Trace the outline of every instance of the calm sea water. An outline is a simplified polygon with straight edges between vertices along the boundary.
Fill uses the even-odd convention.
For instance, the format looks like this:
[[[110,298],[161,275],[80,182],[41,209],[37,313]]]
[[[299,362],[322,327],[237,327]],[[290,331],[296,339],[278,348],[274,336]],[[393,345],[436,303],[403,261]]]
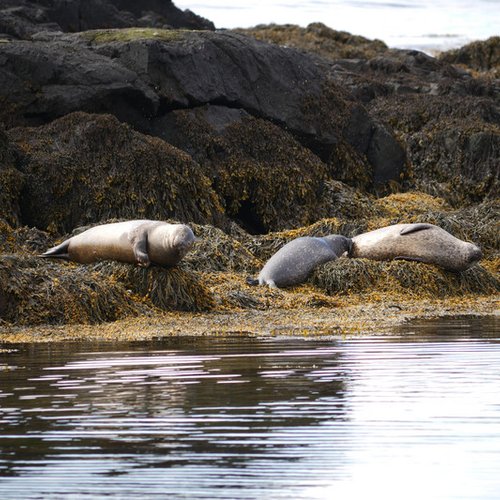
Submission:
[[[175,0],[174,4],[183,9],[188,9],[213,21],[217,28],[251,27],[260,24],[276,23],[281,24],[289,23],[305,26],[310,23],[319,21],[335,29],[382,40],[392,47],[403,48],[414,48],[430,52],[437,50],[445,50],[463,45],[471,41],[500,34],[500,0],[320,0]]]
[[[0,499],[102,498],[247,499],[332,499],[499,499],[500,491],[500,319],[485,319],[416,324],[405,329],[402,336],[385,338],[307,340],[294,338],[178,338],[149,343],[21,345],[15,353],[0,354]]]

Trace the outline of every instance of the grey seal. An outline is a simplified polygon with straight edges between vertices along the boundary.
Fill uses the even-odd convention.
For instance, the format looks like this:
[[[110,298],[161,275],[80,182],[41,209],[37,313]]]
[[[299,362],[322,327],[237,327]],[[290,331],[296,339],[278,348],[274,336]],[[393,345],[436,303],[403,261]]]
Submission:
[[[147,267],[152,263],[164,266],[174,266],[184,257],[191,247],[195,240],[194,232],[185,224],[171,224],[163,221],[143,220],[131,220],[129,221],[98,225],[68,239],[39,256],[46,258],[59,258],[82,263],[90,263],[102,260],[114,260],[127,263],[135,263],[142,267]]]
[[[424,223],[416,223],[414,224],[396,224],[358,235],[352,238],[353,244],[348,256],[378,260],[386,260],[401,259],[432,264],[451,271],[464,271],[482,258],[482,252],[476,245],[460,240],[441,228],[432,224]]]
[[[329,261],[333,260],[350,251],[352,243],[351,239],[340,235],[331,235],[324,237],[299,237],[287,243],[274,254],[266,263],[260,272],[257,279],[247,278],[247,283],[251,285],[267,285],[272,288],[278,288],[296,285],[306,281],[316,267]]]

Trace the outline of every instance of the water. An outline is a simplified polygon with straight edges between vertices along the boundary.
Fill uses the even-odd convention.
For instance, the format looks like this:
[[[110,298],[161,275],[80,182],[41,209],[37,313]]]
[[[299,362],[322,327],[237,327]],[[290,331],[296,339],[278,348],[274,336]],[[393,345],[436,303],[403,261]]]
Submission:
[[[406,328],[399,337],[357,339],[243,338],[177,338],[148,343],[108,344],[63,344],[20,346],[18,352],[0,355],[0,499],[100,498],[301,499],[499,499],[500,487],[500,320],[494,319],[422,323]]]
[[[251,27],[261,23],[296,24],[304,27],[311,22],[322,22],[334,29],[345,31],[372,39],[377,38],[383,40],[391,47],[416,49],[430,52],[458,47],[475,40],[483,39],[500,34],[500,0],[308,0],[180,0],[175,0],[175,5],[183,9],[188,9],[213,21],[217,28]]]

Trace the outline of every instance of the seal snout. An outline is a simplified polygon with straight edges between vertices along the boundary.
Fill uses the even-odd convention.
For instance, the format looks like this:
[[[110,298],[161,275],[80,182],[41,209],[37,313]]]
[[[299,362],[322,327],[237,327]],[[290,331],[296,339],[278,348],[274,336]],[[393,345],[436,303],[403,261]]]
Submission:
[[[180,231],[175,236],[173,243],[173,245],[181,255],[185,255],[190,249],[194,243],[196,239],[191,229],[186,226]]]
[[[474,245],[473,245],[470,253],[469,260],[469,264],[473,265],[472,264],[482,259],[483,255],[483,254],[480,248]]]

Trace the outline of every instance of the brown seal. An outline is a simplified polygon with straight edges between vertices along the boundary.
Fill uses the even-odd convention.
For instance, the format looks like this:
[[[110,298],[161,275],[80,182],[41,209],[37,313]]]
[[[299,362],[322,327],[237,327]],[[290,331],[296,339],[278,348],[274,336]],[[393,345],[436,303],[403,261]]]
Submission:
[[[463,271],[481,259],[482,255],[481,251],[476,245],[460,240],[438,226],[426,223],[417,223],[413,224],[396,224],[358,235],[352,238],[353,244],[348,256],[378,260],[386,260],[401,259],[422,262],[435,265],[451,271]]]
[[[54,258],[60,258],[81,263],[90,263],[102,260],[114,260],[127,263],[135,263],[143,267],[147,267],[152,263],[164,266],[172,266],[177,264],[189,250],[195,240],[193,232],[186,224],[172,224],[160,221],[146,220],[131,220],[123,222],[98,225],[68,239],[45,252],[41,257]]]

